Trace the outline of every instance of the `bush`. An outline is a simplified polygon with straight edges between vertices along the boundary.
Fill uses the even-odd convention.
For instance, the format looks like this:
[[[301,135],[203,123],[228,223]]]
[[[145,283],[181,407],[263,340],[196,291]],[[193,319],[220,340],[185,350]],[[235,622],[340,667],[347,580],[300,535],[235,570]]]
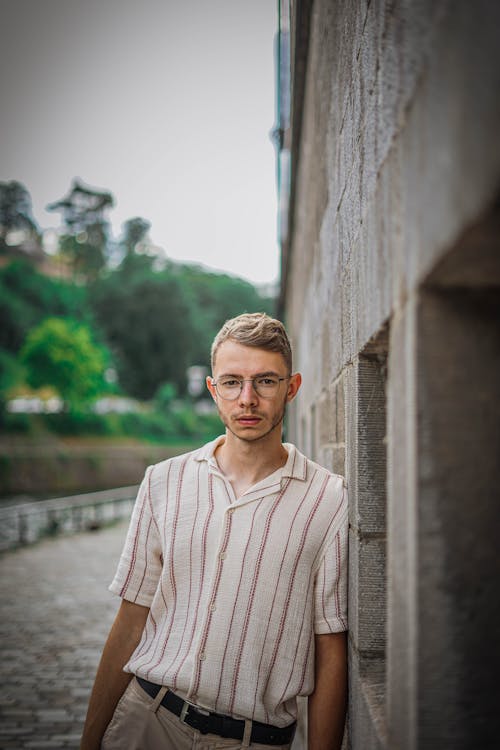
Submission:
[[[211,440],[221,433],[222,426],[217,414],[197,415],[188,404],[177,410],[132,412],[120,414],[113,413],[101,415],[88,410],[34,415],[4,413],[0,425],[4,432],[29,434],[33,435],[46,432],[65,437],[73,436],[124,437],[153,442],[170,444],[182,442],[199,444]]]

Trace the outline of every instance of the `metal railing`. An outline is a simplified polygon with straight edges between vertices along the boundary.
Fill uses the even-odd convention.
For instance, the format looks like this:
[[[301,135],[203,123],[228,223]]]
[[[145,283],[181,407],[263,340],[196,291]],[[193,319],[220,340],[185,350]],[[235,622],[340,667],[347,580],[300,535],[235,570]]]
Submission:
[[[134,485],[102,491],[8,506],[0,508],[0,552],[35,542],[44,536],[95,530],[106,524],[129,517],[137,494],[138,486]]]

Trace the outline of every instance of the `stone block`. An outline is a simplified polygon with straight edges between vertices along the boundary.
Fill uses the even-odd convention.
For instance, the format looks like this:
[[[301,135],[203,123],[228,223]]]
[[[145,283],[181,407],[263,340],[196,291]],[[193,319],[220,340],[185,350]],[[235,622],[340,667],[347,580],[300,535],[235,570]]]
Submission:
[[[322,447],[326,444],[332,444],[336,442],[335,436],[336,417],[335,388],[328,388],[322,394],[317,404],[318,414],[318,432],[319,446]]]
[[[385,651],[386,593],[386,561],[385,540],[376,538],[360,538],[351,528],[349,539],[349,626],[353,642],[360,655],[373,657],[377,656],[382,657]]]
[[[383,750],[387,749],[384,695],[383,662],[375,660],[368,666],[361,667],[359,657],[351,642],[349,648],[349,705],[348,726],[349,748],[356,750]]]
[[[336,424],[335,441],[338,444],[345,443],[346,436],[345,433],[345,404],[344,383],[344,379],[342,376],[335,384],[335,420]]]
[[[385,533],[386,518],[386,406],[384,360],[360,357],[358,363],[358,434],[357,438],[358,454],[357,500],[360,529],[364,532],[372,532]]]

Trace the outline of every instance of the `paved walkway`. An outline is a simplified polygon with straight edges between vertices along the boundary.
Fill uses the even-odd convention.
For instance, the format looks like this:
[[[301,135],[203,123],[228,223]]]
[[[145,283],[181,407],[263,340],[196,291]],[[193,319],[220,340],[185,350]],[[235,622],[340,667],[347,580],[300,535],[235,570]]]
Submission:
[[[104,641],[119,604],[118,598],[107,591],[124,539],[126,524],[122,524],[95,532],[49,540],[3,555],[0,559],[0,598],[2,609],[0,621],[0,662],[2,666],[2,679],[0,683],[0,750],[77,748],[91,687]]]

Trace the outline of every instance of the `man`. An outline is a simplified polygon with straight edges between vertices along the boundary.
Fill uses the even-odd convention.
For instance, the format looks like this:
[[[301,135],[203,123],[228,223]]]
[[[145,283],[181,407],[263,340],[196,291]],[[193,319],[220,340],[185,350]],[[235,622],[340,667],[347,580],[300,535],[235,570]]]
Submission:
[[[104,650],[93,690],[81,746],[82,750],[133,750],[290,747],[295,727],[297,695],[308,695],[308,750],[339,750],[342,741],[346,699],[346,608],[347,498],[342,478],[308,460],[292,444],[282,444],[282,426],[286,404],[294,399],[301,384],[301,375],[293,372],[290,344],[282,323],[261,313],[242,315],[226,322],[212,345],[212,375],[206,382],[225,427],[225,435],[199,449],[148,468],[138,495],[122,557],[110,589],[123,598]]]

